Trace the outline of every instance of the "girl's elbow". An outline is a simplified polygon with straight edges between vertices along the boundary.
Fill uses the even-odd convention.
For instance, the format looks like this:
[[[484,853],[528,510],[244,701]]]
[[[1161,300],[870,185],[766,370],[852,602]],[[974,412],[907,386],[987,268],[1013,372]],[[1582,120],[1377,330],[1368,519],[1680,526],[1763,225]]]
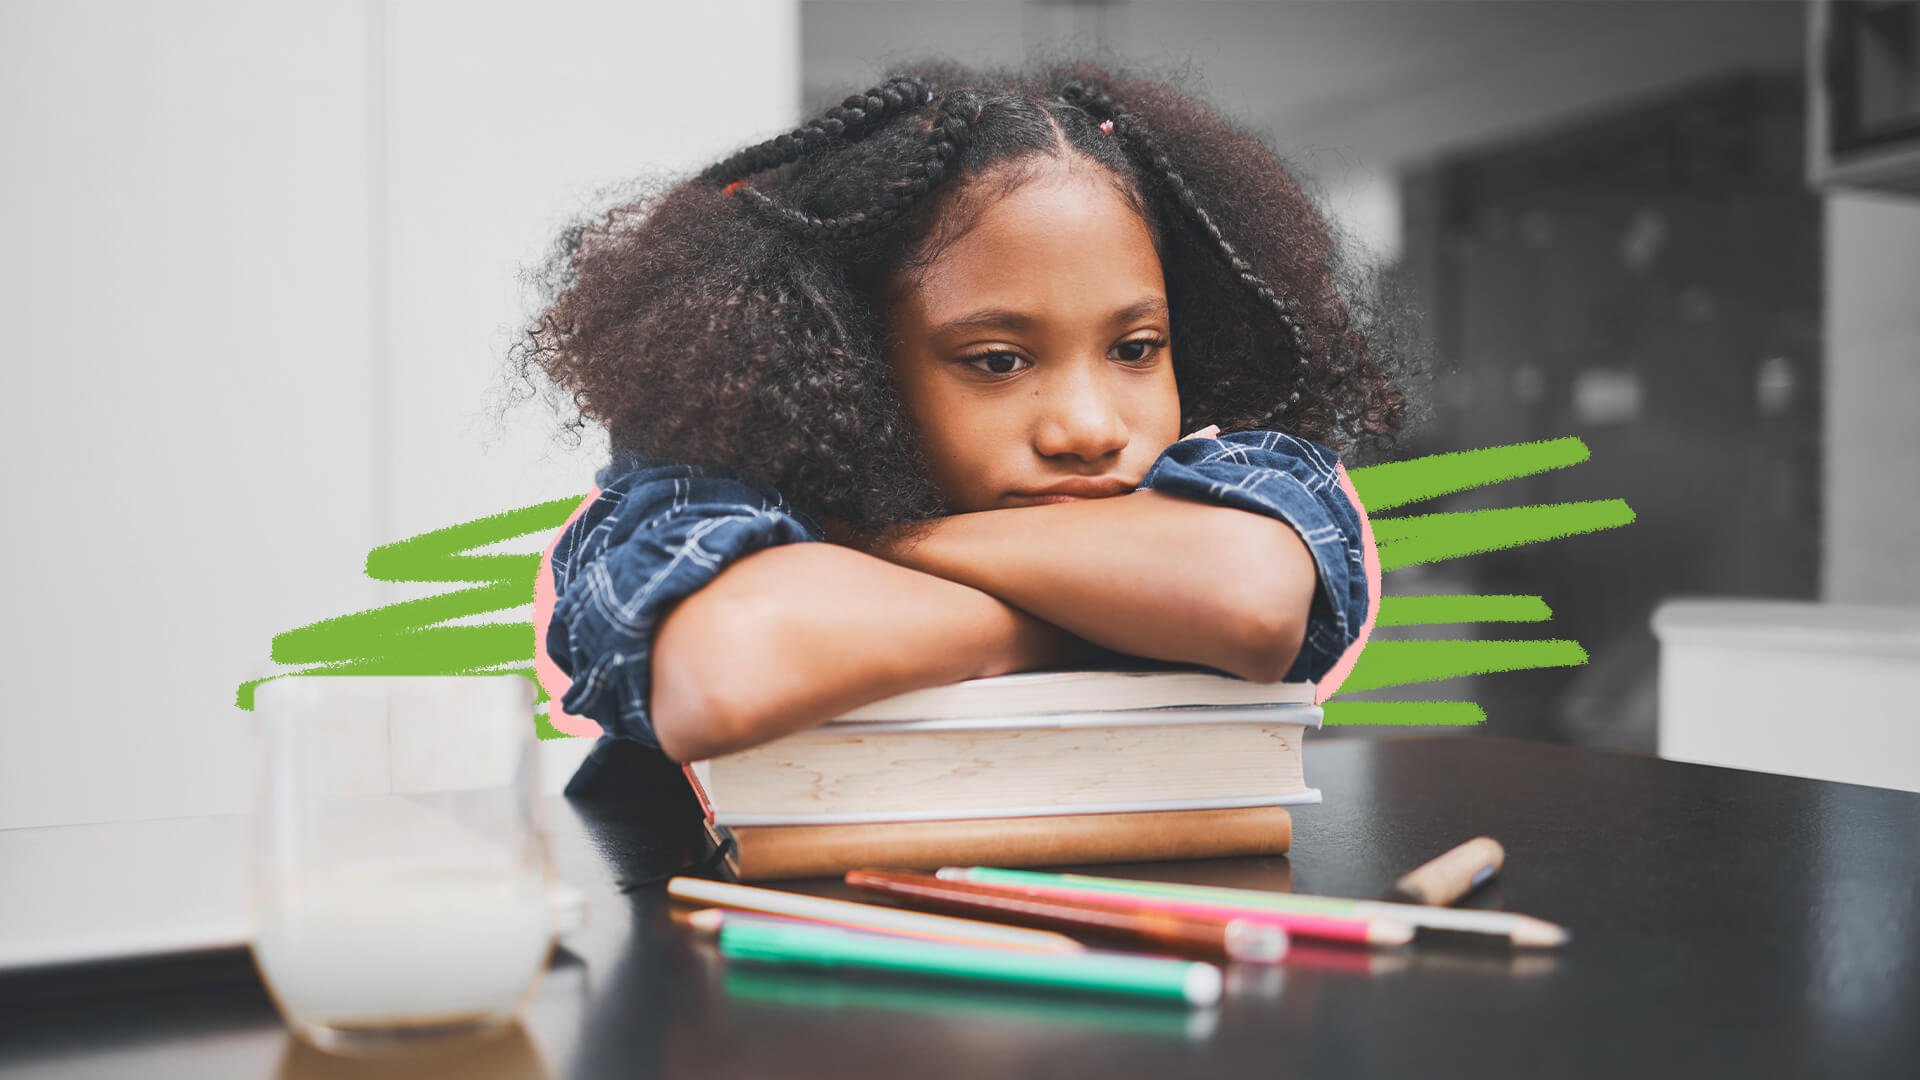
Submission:
[[[663,622],[654,643],[649,708],[654,734],[663,752],[676,763],[703,760],[749,745],[756,723],[748,696],[750,686],[721,660],[735,655],[730,647],[729,624],[720,611],[688,601],[671,613]]]
[[[1253,682],[1276,682],[1282,680],[1293,665],[1303,647],[1305,636],[1304,613],[1268,612],[1249,617],[1237,642],[1241,659],[1233,673]]]
[[[1299,580],[1289,577],[1266,589],[1247,589],[1242,594],[1242,607],[1236,623],[1239,629],[1236,642],[1241,658],[1238,670],[1232,669],[1237,676],[1258,682],[1276,682],[1282,680],[1293,665],[1304,645],[1314,582],[1309,579],[1303,587]]]
[[[705,759],[716,755],[729,740],[727,733],[732,723],[723,714],[718,702],[706,692],[705,681],[681,671],[661,672],[657,664],[648,708],[653,731],[663,753],[673,761],[683,763]]]

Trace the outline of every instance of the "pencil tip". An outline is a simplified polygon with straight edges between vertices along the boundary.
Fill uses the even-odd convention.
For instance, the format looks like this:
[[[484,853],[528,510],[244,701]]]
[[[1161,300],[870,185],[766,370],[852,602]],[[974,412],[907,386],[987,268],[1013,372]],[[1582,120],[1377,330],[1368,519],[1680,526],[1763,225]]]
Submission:
[[[1570,937],[1569,933],[1563,928],[1555,924],[1534,918],[1524,918],[1515,925],[1511,935],[1511,940],[1515,945],[1529,947],[1556,947],[1564,944]]]
[[[1416,934],[1412,924],[1393,920],[1376,920],[1371,921],[1368,928],[1368,940],[1370,944],[1383,945],[1402,945],[1410,943]]]

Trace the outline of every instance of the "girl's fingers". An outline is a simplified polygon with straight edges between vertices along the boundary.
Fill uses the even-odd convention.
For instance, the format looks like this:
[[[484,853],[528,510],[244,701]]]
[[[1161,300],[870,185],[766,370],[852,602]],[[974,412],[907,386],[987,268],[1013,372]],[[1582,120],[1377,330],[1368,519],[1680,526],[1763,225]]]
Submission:
[[[1219,426],[1215,424],[1211,424],[1207,426],[1183,437],[1181,441],[1196,438],[1213,438],[1218,436],[1220,432]]]

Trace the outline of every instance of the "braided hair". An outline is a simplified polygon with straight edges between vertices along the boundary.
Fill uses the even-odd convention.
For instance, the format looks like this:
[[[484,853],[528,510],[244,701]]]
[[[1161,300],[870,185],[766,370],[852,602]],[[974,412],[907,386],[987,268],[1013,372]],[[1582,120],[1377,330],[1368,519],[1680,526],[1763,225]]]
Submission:
[[[1385,327],[1364,296],[1343,296],[1342,257],[1330,226],[1267,146],[1164,82],[1120,77],[1087,63],[991,74],[931,62],[852,96],[796,129],[733,154],[652,199],[628,202],[565,233],[547,269],[551,300],[514,351],[523,377],[537,367],[572,398],[580,419],[606,425],[615,446],[655,459],[723,465],[779,488],[795,506],[867,528],[925,519],[944,513],[885,358],[883,297],[888,283],[930,265],[982,210],[1049,162],[1071,154],[1098,164],[1148,226],[1165,272],[1182,430],[1278,428],[1340,448],[1386,448],[1401,425],[1406,402],[1387,374],[1411,375],[1415,356],[1371,348],[1369,337],[1395,346],[1398,335],[1361,333],[1354,311]]]

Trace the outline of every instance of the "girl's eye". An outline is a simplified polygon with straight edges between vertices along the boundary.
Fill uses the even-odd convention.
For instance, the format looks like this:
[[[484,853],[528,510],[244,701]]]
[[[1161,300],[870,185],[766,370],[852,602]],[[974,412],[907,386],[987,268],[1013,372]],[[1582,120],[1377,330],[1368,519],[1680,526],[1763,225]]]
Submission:
[[[1115,348],[1121,353],[1120,359],[1124,363],[1143,366],[1152,361],[1167,344],[1165,340],[1157,338],[1137,339],[1124,342]],[[1138,350],[1130,354],[1128,350]]]
[[[1024,369],[1013,365],[1027,363],[1024,358],[1012,352],[992,352],[979,354],[965,359],[965,362],[988,375],[1001,376],[1010,375]]]

